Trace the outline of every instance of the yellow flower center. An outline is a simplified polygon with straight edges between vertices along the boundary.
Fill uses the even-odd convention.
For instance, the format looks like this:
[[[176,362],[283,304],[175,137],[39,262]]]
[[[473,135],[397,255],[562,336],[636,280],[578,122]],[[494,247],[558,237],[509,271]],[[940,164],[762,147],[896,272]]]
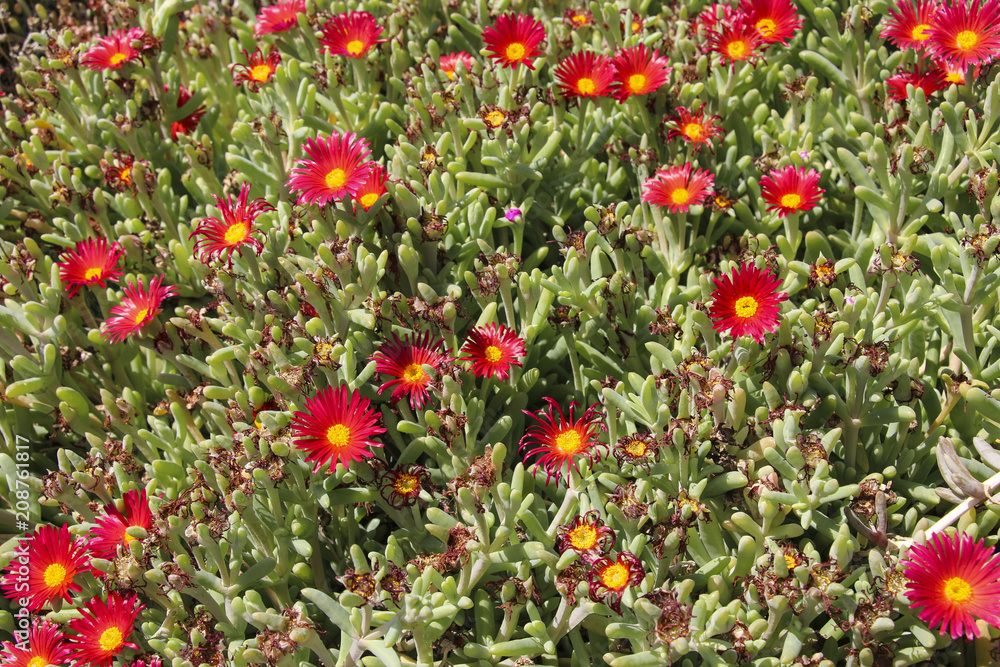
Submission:
[[[409,382],[418,382],[422,380],[427,376],[423,369],[422,365],[414,363],[405,367],[403,374],[403,379]]]
[[[965,603],[973,594],[972,588],[968,582],[960,577],[952,577],[945,582],[944,591],[944,595],[950,602],[957,603]]]
[[[586,25],[589,20],[587,16],[582,14],[576,14],[578,15],[573,15],[571,19],[574,24],[581,25]]]
[[[242,222],[237,222],[229,227],[224,234],[224,240],[227,245],[234,246],[245,240],[248,234],[247,225]]]
[[[485,120],[488,125],[493,128],[499,128],[504,122],[506,117],[504,113],[498,110],[494,110],[485,115]]]
[[[816,264],[815,271],[818,277],[828,277],[834,274],[834,268],[828,264],[824,263],[825,264]]]
[[[114,53],[110,59],[110,64],[113,66],[118,65],[124,61],[128,60],[128,54],[124,53]]]
[[[558,434],[555,439],[555,449],[562,454],[568,455],[577,453],[582,447],[582,440],[580,435],[576,430],[568,429]]]
[[[725,196],[721,195],[717,195],[714,199],[716,205],[721,208],[725,208],[730,205],[730,201]]]
[[[142,324],[149,314],[149,309],[143,308],[136,313],[135,318],[135,324],[137,325]]]
[[[137,539],[133,537],[127,533],[123,533],[123,540],[126,545],[131,542],[136,540]]]
[[[931,26],[927,24],[919,24],[913,28],[911,32],[911,39],[918,41],[924,41],[930,38],[927,32]]]
[[[131,174],[131,166],[122,169],[119,176],[121,181],[129,185],[132,181]]]
[[[29,661],[27,667],[44,667],[48,664],[47,660],[39,656],[35,656]]]
[[[776,22],[769,18],[764,18],[757,22],[755,26],[760,34],[765,37],[770,37],[775,31],[777,27]]]
[[[265,64],[254,66],[250,71],[250,78],[258,82],[263,83],[267,82],[273,71],[269,65]]]
[[[419,488],[419,481],[417,476],[410,474],[402,474],[397,478],[393,484],[393,489],[401,495],[407,495],[412,494]]]
[[[364,49],[364,44],[359,40],[352,40],[347,44],[346,51],[353,56],[357,56],[361,54]]]
[[[377,201],[380,195],[376,193],[372,192],[364,195],[360,198],[360,202],[362,206],[366,211],[370,209]]]
[[[577,85],[578,92],[584,95],[592,95],[596,90],[596,85],[592,79],[584,77],[578,80]]]
[[[677,188],[671,193],[670,197],[672,202],[677,205],[685,205],[691,198],[689,191],[684,188]]]
[[[88,281],[101,278],[102,274],[102,269],[97,267],[87,269],[84,275],[84,280]]]
[[[969,30],[963,30],[956,36],[956,44],[958,48],[964,51],[970,50],[978,43],[979,39],[978,35],[974,32]]]
[[[759,306],[758,300],[751,296],[747,296],[739,298],[735,305],[735,312],[737,317],[744,318],[751,318],[757,313]]]
[[[628,82],[628,87],[631,92],[635,94],[640,94],[645,90],[647,83],[647,79],[645,75],[641,74],[634,74],[629,77]]]
[[[332,189],[339,189],[343,188],[346,182],[346,173],[343,169],[335,168],[326,175],[325,182],[328,187]]]
[[[746,42],[739,40],[728,43],[726,49],[727,53],[731,59],[735,60],[744,59],[748,50]]]
[[[455,75],[453,69],[451,70],[445,70],[445,72],[449,80],[453,80]]]
[[[631,25],[632,32],[633,34],[638,32],[642,27],[641,23],[639,21],[633,20],[632,24]]]
[[[106,629],[101,635],[98,642],[101,650],[107,653],[117,652],[122,646],[124,639],[123,632],[117,627],[113,626]]]
[[[957,84],[965,84],[965,79],[963,73],[953,72],[947,74],[945,78],[947,82]]]
[[[633,438],[626,441],[623,448],[626,454],[633,457],[640,457],[645,455],[648,449],[647,444],[642,440],[637,438]]]
[[[796,566],[796,560],[794,556],[786,554],[784,557],[785,562],[788,569],[791,570]]]
[[[594,548],[597,543],[597,530],[591,525],[584,524],[570,531],[568,535],[569,542],[574,549],[587,550]]]
[[[500,361],[503,355],[501,349],[495,346],[488,346],[485,351],[484,355],[487,361],[491,363],[496,363]]]
[[[336,424],[328,428],[326,435],[328,442],[333,448],[338,449],[346,447],[350,441],[351,433],[351,429],[343,424]]]
[[[46,586],[52,588],[58,587],[64,584],[67,579],[67,570],[63,565],[56,563],[52,563],[46,567],[43,577]]]
[[[790,193],[782,196],[780,200],[781,206],[787,208],[798,209],[802,202],[799,194],[795,193]]]
[[[619,563],[614,563],[603,570],[600,574],[600,580],[606,587],[612,590],[621,590],[626,586],[629,576],[629,571],[627,567]]]
[[[526,51],[524,45],[518,42],[514,42],[507,46],[505,50],[505,56],[507,60],[511,62],[518,61],[524,58]]]
[[[692,141],[697,141],[702,137],[704,130],[703,125],[693,122],[686,125],[683,130],[686,137]]]

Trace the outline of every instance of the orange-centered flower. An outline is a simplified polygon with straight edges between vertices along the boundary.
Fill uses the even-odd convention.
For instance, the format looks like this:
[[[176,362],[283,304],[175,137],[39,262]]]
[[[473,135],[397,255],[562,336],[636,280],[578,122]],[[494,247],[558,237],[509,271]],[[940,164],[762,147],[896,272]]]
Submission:
[[[353,11],[334,16],[322,26],[322,35],[318,41],[333,55],[344,55],[351,58],[363,58],[373,46],[388,40],[378,38],[384,29],[376,23],[374,16],[367,12],[359,12]]]
[[[613,59],[615,89],[613,95],[620,103],[634,95],[643,95],[651,93],[659,89],[665,84],[672,69],[664,58],[661,58],[657,50],[650,51],[644,44],[621,50]]]
[[[124,515],[113,503],[105,505],[105,515],[95,518],[96,526],[90,530],[91,539],[88,543],[88,548],[94,557],[109,560],[115,559],[118,555],[119,546],[124,548],[135,539],[126,532],[129,527],[138,527],[148,531],[152,525],[152,516],[148,503],[146,489],[140,491],[134,490],[126,492],[122,497],[125,509]]]
[[[457,65],[461,63],[467,72],[472,70],[474,59],[469,53],[463,51],[459,52],[452,52],[446,55],[442,54],[439,59],[439,69],[444,72],[449,80],[454,80]]]
[[[263,8],[257,18],[254,31],[256,36],[285,32],[298,26],[298,15],[306,11],[305,0],[283,0],[274,5]]]
[[[899,48],[921,50],[928,46],[930,31],[935,20],[935,16],[941,4],[936,0],[917,0],[916,8],[911,0],[898,0],[894,7],[890,7],[882,26],[882,36]]]
[[[355,196],[368,179],[375,163],[365,160],[372,153],[368,142],[354,133],[340,134],[335,131],[330,137],[305,140],[304,150],[309,158],[297,160],[288,180],[287,185],[290,191],[299,193],[298,204],[314,204],[321,206],[346,196]]]
[[[610,59],[603,55],[588,51],[572,54],[560,62],[555,71],[555,76],[563,97],[597,97],[607,95],[614,79],[614,69]]]
[[[789,40],[802,25],[802,19],[798,16],[794,3],[790,0],[742,0],[737,11],[737,15],[742,15],[748,24],[757,30],[764,44],[780,43],[787,44]]]
[[[517,336],[515,332],[504,325],[490,324],[484,327],[478,327],[470,330],[467,340],[462,349],[464,355],[460,360],[471,362],[471,372],[478,377],[495,377],[500,380],[507,380],[511,366],[521,366],[520,358],[526,354],[524,341]]]
[[[8,567],[9,571],[0,585],[8,599],[28,599],[27,609],[34,612],[40,611],[57,597],[71,602],[70,592],[78,592],[82,590],[80,585],[73,582],[76,576],[90,570],[89,561],[83,542],[71,537],[68,526],[65,524],[58,528],[41,524],[28,538],[27,543],[23,543],[28,555],[14,558]],[[23,575],[27,569],[27,578]]]
[[[539,54],[538,44],[547,36],[542,22],[530,15],[509,13],[501,16],[482,32],[482,38],[490,57],[505,67],[513,68],[522,63],[530,69],[534,69],[531,60]]]
[[[963,0],[956,0],[952,5],[942,5],[929,23],[929,37],[926,43],[928,50],[933,57],[951,61],[964,71],[970,66],[992,62],[1000,51],[1000,3],[995,0],[972,0],[971,4]]]
[[[666,208],[672,213],[685,212],[692,206],[701,204],[705,198],[711,195],[715,177],[706,170],[694,169],[690,162],[682,166],[658,170],[653,177],[647,179],[643,185],[642,201]]]
[[[236,85],[244,85],[250,92],[257,92],[261,86],[269,82],[275,73],[281,61],[280,54],[273,48],[265,58],[260,49],[256,49],[252,54],[245,50],[243,51],[246,63],[237,63],[232,66],[232,74]]]
[[[87,51],[80,60],[80,64],[92,70],[118,70],[127,63],[140,58],[142,54],[131,46],[132,40],[142,40],[147,34],[140,28],[134,28],[127,30],[114,30],[110,36],[100,39],[97,44]]]
[[[616,613],[621,614],[621,599],[624,592],[629,586],[635,586],[642,582],[645,573],[641,563],[635,555],[627,551],[619,552],[617,559],[602,558],[593,562],[588,577],[590,589],[590,598],[596,602],[601,602],[609,606]]]
[[[368,178],[357,191],[353,197],[354,201],[360,204],[365,211],[370,210],[384,193],[388,192],[385,185],[388,179],[388,175],[385,167],[377,163],[373,163],[371,171]]]
[[[411,407],[418,409],[423,407],[428,395],[428,388],[432,379],[423,366],[429,366],[436,371],[449,357],[440,349],[444,339],[435,340],[429,331],[421,335],[410,334],[401,340],[394,332],[392,341],[384,342],[370,359],[376,360],[376,372],[393,377],[378,388],[380,394],[392,387],[391,401],[396,402],[408,396]]]
[[[117,592],[113,592],[108,595],[107,604],[97,597],[90,598],[80,610],[81,617],[69,621],[68,627],[76,634],[70,637],[72,653],[78,664],[89,664],[101,667],[109,667],[117,655],[126,647],[138,649],[137,645],[127,640],[132,633],[137,618],[143,607],[134,595],[124,598]]]
[[[0,654],[0,664],[4,667],[44,667],[49,664],[56,665],[64,665],[69,663],[72,657],[64,635],[56,624],[35,618],[27,632],[26,642],[22,633],[17,643],[11,642],[3,642]]]
[[[764,41],[762,34],[744,15],[737,14],[737,18],[731,23],[723,27],[721,31],[709,31],[709,50],[720,54],[722,63],[734,65],[738,62],[747,61],[753,64],[761,58],[760,49]]]
[[[116,242],[109,246],[105,238],[98,239],[87,239],[76,243],[74,249],[66,252],[58,263],[60,278],[68,292],[68,297],[72,298],[81,286],[96,285],[103,288],[108,280],[117,281],[121,278],[122,269],[117,265],[125,250]]]
[[[712,295],[714,301],[709,312],[715,331],[729,331],[734,338],[749,335],[759,342],[763,341],[765,333],[775,330],[778,325],[781,302],[787,300],[787,294],[775,291],[782,281],[751,264],[741,264],[739,269],[733,268],[731,275],[725,275],[720,279],[713,279],[717,288]]]
[[[546,397],[544,400],[549,404],[549,412],[541,411],[537,414],[526,411],[522,411],[539,422],[529,427],[520,442],[519,451],[532,447],[524,456],[541,455],[534,468],[542,467],[547,472],[546,485],[554,476],[558,485],[562,467],[566,469],[567,475],[570,470],[578,470],[575,459],[582,457],[592,460],[598,453],[595,448],[602,445],[598,442],[596,430],[600,419],[599,404],[592,404],[579,419],[574,420],[573,413],[577,403],[570,403],[568,418],[563,414],[560,406],[554,399]]]
[[[305,411],[295,412],[292,418],[292,432],[295,446],[307,453],[306,462],[315,462],[314,473],[323,465],[328,463],[332,473],[340,464],[347,468],[351,462],[373,456],[371,448],[384,446],[372,438],[386,431],[377,424],[378,418],[367,398],[362,398],[357,389],[349,393],[347,385],[336,387],[327,387],[305,402]]]
[[[767,205],[767,211],[777,210],[779,217],[784,217],[792,213],[810,210],[817,204],[821,195],[826,191],[818,187],[820,177],[819,173],[812,169],[807,172],[804,167],[795,167],[790,165],[783,168],[772,171],[760,181],[762,196]]]
[[[148,292],[143,286],[141,280],[136,284],[129,282],[124,289],[125,295],[120,305],[112,308],[110,312],[114,316],[107,319],[104,324],[102,335],[111,343],[121,342],[133,335],[138,335],[142,329],[149,325],[161,311],[160,305],[165,298],[178,295],[174,286],[161,286],[163,276],[158,276],[150,282]]]
[[[569,524],[559,526],[557,533],[558,540],[557,549],[561,554],[568,550],[573,550],[580,554],[584,562],[590,562],[598,558],[612,548],[615,542],[615,532],[601,521],[599,510],[592,510],[583,515],[575,517]]]
[[[195,244],[193,249],[203,263],[208,264],[214,259],[224,257],[231,268],[234,251],[242,255],[244,247],[250,247],[259,256],[263,250],[263,243],[252,235],[256,232],[253,226],[257,216],[264,212],[276,210],[265,199],[259,198],[249,201],[250,185],[247,181],[241,185],[239,194],[234,203],[231,193],[226,200],[214,195],[223,219],[213,217],[201,220],[193,232],[189,235],[189,239],[197,235],[202,236]]]

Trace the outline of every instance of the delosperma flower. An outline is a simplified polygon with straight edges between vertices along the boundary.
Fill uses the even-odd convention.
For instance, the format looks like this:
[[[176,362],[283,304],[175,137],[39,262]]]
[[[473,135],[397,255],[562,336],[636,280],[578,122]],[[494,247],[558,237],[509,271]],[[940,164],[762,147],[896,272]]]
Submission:
[[[538,44],[546,37],[545,27],[539,20],[529,15],[509,13],[501,16],[482,32],[482,38],[490,57],[502,66],[512,68],[522,63],[530,69],[534,69],[531,60],[539,54]]]
[[[281,61],[281,57],[277,50],[272,49],[265,58],[260,49],[255,49],[253,53],[243,50],[246,63],[236,63],[231,67],[235,85],[244,85],[250,92],[257,92],[261,86],[270,82]]]
[[[385,28],[378,25],[374,16],[367,12],[350,11],[342,14],[335,15],[322,26],[322,35],[318,41],[333,55],[342,55],[352,58],[363,58],[372,47],[387,40],[378,38]]]
[[[668,130],[668,138],[680,137],[684,142],[692,145],[696,152],[700,147],[710,145],[713,138],[721,134],[721,129],[714,123],[721,119],[715,115],[706,116],[703,103],[697,111],[692,111],[682,106],[676,109],[677,117],[667,119],[671,124]]]
[[[336,388],[327,387],[305,402],[305,410],[294,413],[292,420],[292,432],[295,446],[307,453],[306,462],[315,462],[313,473],[317,472],[324,464],[329,464],[331,474],[340,464],[347,468],[352,461],[360,461],[373,455],[371,448],[384,446],[372,437],[385,433],[385,429],[378,425],[378,418],[368,398],[362,398],[357,389],[350,392],[345,384]]]
[[[81,286],[95,285],[104,288],[107,281],[119,281],[122,275],[122,269],[117,265],[125,250],[116,242],[109,245],[105,238],[94,239],[90,238],[76,243],[75,247],[62,255],[58,263],[60,278],[68,292],[67,297],[72,298]]]
[[[67,625],[74,634],[70,636],[70,650],[77,664],[88,664],[98,667],[109,667],[116,656],[126,647],[139,649],[135,643],[127,641],[132,633],[138,616],[144,607],[133,594],[125,598],[117,592],[111,592],[106,603],[98,597],[91,597],[80,610],[81,617],[70,620]]]
[[[707,197],[711,196],[715,176],[703,169],[694,169],[690,162],[682,166],[658,170],[654,176],[646,180],[643,186],[642,201],[666,208],[672,213],[687,212],[691,206],[700,205]]]
[[[654,92],[664,85],[672,69],[664,58],[661,58],[657,50],[650,51],[644,44],[624,49],[613,58],[612,63],[614,70],[615,88],[612,94],[621,103],[633,95],[644,95]]]
[[[385,185],[388,179],[388,175],[385,167],[380,164],[374,163],[367,179],[356,192],[353,198],[365,211],[370,210],[375,204],[381,196],[387,192]]]
[[[915,89],[924,90],[925,96],[929,97],[933,93],[946,87],[947,83],[941,70],[937,69],[925,70],[917,66],[899,71],[887,79],[885,83],[888,95],[895,100],[906,100],[908,95],[907,85],[913,85]]]
[[[888,16],[884,19],[882,31],[883,37],[900,48],[917,49],[923,49],[928,46],[929,33],[940,5],[936,0],[918,0],[915,8],[911,0],[898,0],[894,7],[890,7]]]
[[[308,159],[297,160],[287,183],[290,192],[299,192],[298,203],[322,206],[332,201],[348,196],[355,196],[368,179],[374,164],[365,160],[371,152],[368,142],[354,133],[340,134],[335,132],[328,137],[306,140],[303,147]]]
[[[764,44],[779,43],[785,45],[802,26],[802,20],[797,13],[795,6],[791,0],[742,0],[737,11],[744,16],[749,24],[758,31]]]
[[[603,55],[588,51],[587,52],[572,54],[560,62],[555,71],[555,76],[563,97],[597,97],[607,95],[614,80],[614,69],[610,59]]]
[[[780,218],[796,212],[811,210],[818,202],[825,190],[817,186],[821,175],[814,170],[790,165],[783,168],[772,171],[760,181],[762,196],[767,205],[767,211],[777,211]]]
[[[87,545],[93,557],[111,560],[118,556],[119,547],[125,548],[135,539],[126,532],[129,527],[138,527],[148,531],[152,524],[152,516],[148,503],[146,489],[127,491],[122,498],[125,509],[124,515],[114,504],[105,505],[104,514],[95,518],[96,526],[90,530],[91,537]]]
[[[563,16],[564,23],[569,27],[575,29],[584,27],[594,24],[594,18],[593,13],[589,10],[581,7],[582,8],[569,8],[564,11]]]
[[[379,480],[379,486],[382,496],[389,504],[398,509],[411,506],[416,503],[424,484],[429,480],[429,471],[423,466],[410,464],[385,472]]]
[[[741,264],[739,269],[733,268],[731,274],[714,280],[716,288],[712,295],[713,301],[709,313],[714,329],[721,332],[727,331],[735,338],[748,334],[759,342],[763,341],[765,334],[775,330],[778,325],[781,303],[788,299],[786,293],[776,291],[782,281],[752,264]]]
[[[525,457],[540,455],[535,464],[536,469],[540,467],[546,471],[546,485],[554,476],[558,484],[564,468],[567,476],[571,470],[579,471],[576,460],[581,457],[591,460],[599,456],[598,447],[603,446],[598,439],[597,432],[601,418],[598,404],[593,404],[578,418],[574,420],[574,410],[577,406],[576,402],[571,402],[567,417],[559,405],[553,398],[544,397],[549,406],[548,412],[543,410],[536,413],[521,410],[527,415],[535,419],[538,423],[528,427],[519,444],[519,451],[527,450]]]
[[[444,72],[449,80],[454,80],[458,63],[462,64],[466,71],[471,71],[475,59],[468,53],[463,51],[461,52],[452,52],[448,54],[442,54],[439,59],[439,69]]]
[[[435,370],[443,363],[448,360],[448,356],[440,349],[444,339],[435,339],[429,331],[421,335],[410,334],[401,340],[394,332],[392,340],[382,344],[371,358],[376,361],[376,372],[393,377],[378,388],[379,395],[388,389],[392,389],[391,399],[394,403],[408,396],[411,408],[418,409],[422,408],[427,399],[428,389],[432,379],[423,366],[429,366]]]
[[[259,256],[263,250],[263,243],[253,236],[257,231],[254,227],[255,220],[261,213],[276,210],[264,198],[249,200],[251,185],[245,181],[241,186],[239,195],[234,202],[231,193],[225,201],[217,195],[213,195],[222,214],[222,220],[214,217],[202,219],[188,237],[201,236],[192,249],[206,265],[217,258],[225,258],[230,268],[232,264],[233,255],[236,251],[242,256],[244,248],[250,248]]]
[[[653,436],[648,433],[635,433],[620,437],[612,451],[620,466],[627,464],[642,466],[648,470],[649,465],[655,457],[657,449],[657,444]]]
[[[615,534],[613,529],[603,523],[598,510],[592,510],[583,515],[575,517],[568,525],[560,525],[557,532],[557,550],[561,554],[569,550],[579,553],[584,562],[591,562],[610,550],[615,544]]]
[[[996,0],[972,0],[968,3],[964,0],[956,0],[951,4],[944,4],[939,8],[929,29],[928,51],[935,58],[949,60],[964,69],[971,65],[984,64],[993,61],[1000,52],[1000,3]]]
[[[720,31],[713,31],[709,33],[709,50],[719,54],[721,62],[735,67],[736,63],[745,61],[755,65],[762,58],[760,50],[763,44],[763,38],[759,30],[753,25],[747,22],[746,17],[737,17],[729,24],[721,27]]]
[[[146,34],[141,28],[133,28],[128,30],[114,30],[110,36],[100,39],[97,44],[87,51],[80,60],[80,64],[92,70],[118,70],[126,64],[141,57],[141,53],[130,45],[134,39],[140,39]]]
[[[136,284],[129,282],[124,290],[125,296],[120,305],[112,308],[110,312],[113,316],[105,321],[102,334],[109,343],[121,342],[132,336],[137,335],[147,326],[152,323],[160,312],[163,300],[177,294],[176,287],[161,285],[163,276],[158,276],[150,282],[148,290],[143,287],[141,280]]]
[[[285,32],[298,26],[298,15],[306,10],[305,0],[286,0],[270,6],[264,7],[258,15],[255,24],[254,32],[256,36]]]
[[[949,537],[939,533],[932,536],[926,544],[911,547],[903,564],[907,585],[906,597],[910,600],[910,609],[920,609],[918,617],[928,625],[954,638],[965,637],[970,640],[982,636],[975,620],[980,618],[995,627],[1000,627],[1000,556],[994,548],[988,548],[982,540],[976,541],[970,535],[958,534]]]
[[[3,642],[0,652],[0,667],[36,667],[48,665],[67,665],[72,657],[63,633],[56,624],[35,618],[28,630],[26,642]]]
[[[626,588],[640,584],[645,576],[641,561],[634,555],[626,550],[619,553],[616,559],[602,558],[592,562],[588,578],[591,600],[605,604],[621,616],[621,600]]]
[[[27,547],[27,555],[13,559],[8,567],[8,573],[0,584],[7,599],[28,599],[27,608],[34,612],[40,611],[56,598],[71,602],[70,593],[82,591],[82,587],[74,581],[75,577],[91,570],[85,544],[70,535],[69,526],[65,524],[58,528],[42,524],[32,533],[28,535],[22,545]],[[27,589],[23,585],[22,565],[27,568]]]
[[[465,355],[461,359],[472,363],[470,371],[478,377],[495,377],[500,380],[507,380],[511,366],[521,366],[520,358],[525,355],[525,343],[514,331],[501,324],[490,323],[489,325],[472,329],[462,350]]]

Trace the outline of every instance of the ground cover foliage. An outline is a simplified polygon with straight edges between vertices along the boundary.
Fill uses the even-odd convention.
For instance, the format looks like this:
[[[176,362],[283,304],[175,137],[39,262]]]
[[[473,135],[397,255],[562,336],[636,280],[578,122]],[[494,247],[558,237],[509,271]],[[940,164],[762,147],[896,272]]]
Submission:
[[[305,2],[284,24],[254,3],[96,1],[8,7],[0,171],[0,413],[4,554],[8,566],[0,628],[24,628],[15,586],[19,539],[31,526],[68,526],[62,573],[73,584],[56,593],[45,569],[27,606],[47,623],[33,628],[73,638],[51,662],[153,665],[423,665],[904,664],[995,659],[998,630],[982,622],[967,633],[929,627],[910,606],[902,562],[927,531],[997,542],[998,511],[987,496],[1000,458],[990,446],[1000,435],[997,184],[999,89],[988,57],[939,72],[928,51],[886,42],[887,4],[803,0],[793,7],[801,22],[780,41],[737,31],[736,8],[693,0],[673,3]],[[752,271],[776,281],[751,302],[770,318],[741,332],[732,322],[755,315],[733,294],[725,326],[723,282]],[[482,32],[518,14],[545,29],[535,50],[490,49]],[[584,52],[639,58],[587,81],[556,75],[565,58]],[[368,156],[316,158],[333,136]],[[371,14],[339,33],[323,30],[349,10]],[[3,664],[21,664],[9,644]]]

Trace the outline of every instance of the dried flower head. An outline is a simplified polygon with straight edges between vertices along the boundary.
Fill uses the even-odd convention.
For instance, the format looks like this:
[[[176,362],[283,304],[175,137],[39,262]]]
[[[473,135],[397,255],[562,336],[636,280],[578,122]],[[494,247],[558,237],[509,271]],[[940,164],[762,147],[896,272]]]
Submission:
[[[648,471],[650,463],[655,459],[658,443],[651,433],[632,433],[619,438],[612,451],[620,466],[627,463],[644,467]]]
[[[424,466],[410,464],[398,467],[383,474],[379,480],[379,488],[383,497],[389,504],[398,509],[411,506],[416,503],[422,489],[429,479],[429,472]]]
[[[577,516],[568,524],[559,526],[557,534],[557,549],[561,555],[570,549],[579,553],[584,562],[592,562],[607,552],[615,545],[615,534],[613,529],[603,523],[598,510],[592,510],[583,515]]]
[[[621,616],[621,598],[627,588],[641,583],[645,575],[641,562],[635,555],[627,551],[619,552],[617,559],[603,558],[593,561],[588,577],[588,581],[590,589],[590,599],[596,602],[604,603]]]

